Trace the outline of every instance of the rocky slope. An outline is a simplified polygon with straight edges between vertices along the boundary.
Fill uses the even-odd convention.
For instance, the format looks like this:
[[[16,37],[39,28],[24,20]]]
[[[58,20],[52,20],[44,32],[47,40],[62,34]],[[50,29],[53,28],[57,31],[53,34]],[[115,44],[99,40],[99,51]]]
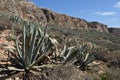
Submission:
[[[42,8],[38,8],[38,7],[34,5],[35,4],[31,2],[27,2],[27,0],[0,0],[0,12],[4,12],[9,14],[10,15],[15,15],[19,16],[25,20],[30,20],[46,24],[51,25],[61,26],[66,27],[77,29],[84,29],[88,30],[90,29],[94,29],[101,32],[108,32],[107,25],[101,24],[103,23],[93,22],[87,22],[86,20],[78,18],[68,16],[64,14],[60,14],[52,11],[48,9]]]
[[[120,28],[110,28],[108,29],[110,33],[112,33],[119,34],[120,32]]]
[[[10,15],[15,15],[19,16],[26,21],[29,20],[46,24],[53,25],[55,26],[49,26],[48,30],[50,35],[53,34],[53,36],[51,36],[56,38],[60,44],[58,47],[62,47],[64,45],[66,37],[67,39],[68,37],[67,45],[70,46],[78,45],[82,42],[89,42],[93,43],[99,47],[97,53],[95,53],[95,56],[97,56],[96,61],[92,63],[95,64],[90,70],[84,72],[80,71],[74,67],[64,67],[56,68],[48,70],[45,69],[45,74],[50,78],[45,80],[62,80],[60,79],[69,80],[100,80],[104,78],[105,80],[116,80],[120,79],[120,70],[118,67],[114,67],[112,66],[119,66],[120,64],[120,37],[119,32],[120,34],[120,29],[110,28],[108,29],[106,25],[96,22],[88,22],[85,20],[68,16],[63,14],[59,14],[48,9],[39,8],[32,3],[30,2],[25,2],[29,0],[0,0],[0,13],[3,13],[3,12]],[[4,80],[3,78],[6,74],[7,73],[1,71],[4,70],[2,65],[7,64],[7,65],[11,63],[6,62],[8,59],[8,55],[7,55],[5,50],[7,50],[13,48],[14,48],[14,42],[9,39],[10,37],[11,30],[7,29],[13,27],[17,29],[17,31],[20,31],[19,27],[18,29],[19,24],[15,23],[9,19],[5,16],[1,16],[1,14],[0,15],[0,80]],[[11,78],[14,77],[12,78],[16,77],[13,80],[19,80],[19,78],[14,76],[18,76],[16,75],[14,75],[9,79],[4,79],[7,80],[12,80]],[[88,30],[90,29],[96,29],[94,30]],[[58,27],[58,26],[62,26],[63,27]],[[106,32],[110,32],[111,33],[106,33]],[[109,67],[111,66],[113,67],[114,68]],[[20,77],[19,73],[18,75]],[[32,77],[31,74],[30,77]]]

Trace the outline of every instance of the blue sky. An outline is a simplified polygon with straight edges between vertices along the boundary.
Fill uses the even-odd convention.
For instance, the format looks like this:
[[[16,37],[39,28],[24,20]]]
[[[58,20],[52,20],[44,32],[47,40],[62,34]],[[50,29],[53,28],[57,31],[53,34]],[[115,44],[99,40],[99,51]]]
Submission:
[[[87,20],[88,21],[95,21],[106,24],[107,25],[110,27],[119,27],[120,29],[120,0],[32,0],[32,2],[33,2],[38,6],[44,8],[48,8],[56,12],[63,14],[67,14],[67,15],[76,17]]]

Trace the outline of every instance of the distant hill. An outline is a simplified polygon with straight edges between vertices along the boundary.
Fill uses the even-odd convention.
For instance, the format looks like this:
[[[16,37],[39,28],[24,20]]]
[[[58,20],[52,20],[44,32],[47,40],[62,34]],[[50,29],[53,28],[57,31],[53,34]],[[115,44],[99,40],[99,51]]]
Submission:
[[[120,35],[120,28],[108,28],[108,29],[110,33],[114,33]]]

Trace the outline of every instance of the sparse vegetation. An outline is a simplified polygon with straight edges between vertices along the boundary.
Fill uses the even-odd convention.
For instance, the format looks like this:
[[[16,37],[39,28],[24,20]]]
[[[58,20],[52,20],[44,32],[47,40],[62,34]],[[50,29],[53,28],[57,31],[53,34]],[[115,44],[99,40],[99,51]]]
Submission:
[[[105,58],[107,58],[109,54],[109,56],[110,56],[115,59],[116,59],[116,57],[112,57],[113,56],[117,55],[115,54],[120,55],[119,49],[120,51],[120,46],[119,42],[120,44],[120,40],[118,36],[119,35],[112,34],[114,33],[99,32],[92,30],[88,31],[84,30],[73,29],[65,28],[63,30],[63,27],[50,26],[49,28],[51,28],[49,29],[55,32],[59,42],[59,40],[62,41],[66,37],[68,37],[73,40],[73,42],[69,41],[66,43],[69,43],[72,47],[72,45],[76,45],[80,43],[81,42],[90,42],[95,44],[100,47],[98,47],[98,52],[96,53],[100,54],[97,56],[101,55],[101,60],[104,58],[104,60],[106,60]],[[63,36],[63,38],[62,38],[58,36]]]
[[[53,55],[53,51],[55,47],[56,43],[56,41],[49,37],[49,35],[45,32],[47,31],[43,32],[42,31],[39,27],[33,26],[27,26],[27,24],[26,23],[23,27],[22,40],[22,42],[19,42],[18,37],[14,34],[10,37],[12,37],[14,41],[15,40],[16,45],[15,47],[17,51],[17,53],[13,52],[10,51],[11,55],[12,53],[11,60],[12,62],[14,67],[8,67],[9,70],[27,71],[29,71],[33,69],[38,70],[36,69],[42,67],[42,65],[37,65],[40,64],[44,64],[48,61],[45,60],[49,60],[50,62],[50,55],[54,56]],[[76,47],[75,46],[66,48],[66,46],[65,46],[63,51],[61,53],[62,55],[57,57],[63,57],[63,61],[62,62],[63,64],[68,63],[66,64],[70,63],[68,64],[74,63],[72,64],[76,63],[79,64],[81,69],[84,70],[85,70],[85,69],[87,65],[88,64],[94,60],[94,57],[89,52],[93,50],[92,44],[86,45],[88,44],[82,44],[84,45],[80,45],[78,48]]]
[[[54,22],[55,18],[53,13],[52,13],[47,10],[52,15],[48,16],[49,14],[44,11],[44,13],[46,17],[41,16],[40,10],[36,9],[30,9],[28,4],[23,15],[17,14],[21,16],[14,15],[13,17],[11,13],[2,13],[5,11],[0,11],[0,22],[2,25],[0,24],[0,29],[1,29],[0,33],[1,35],[5,28],[6,29],[13,29],[13,33],[8,37],[4,36],[5,40],[14,41],[15,45],[15,49],[11,49],[8,51],[9,55],[7,55],[11,58],[8,58],[6,63],[5,64],[1,63],[3,61],[1,55],[0,58],[0,79],[3,80],[3,79],[11,77],[15,80],[17,75],[17,77],[23,76],[21,78],[25,80],[34,79],[58,80],[58,78],[64,79],[65,77],[65,80],[84,80],[82,79],[89,80],[118,80],[120,79],[119,74],[120,76],[120,37],[119,32],[116,33],[100,32],[93,29],[85,29],[85,30],[82,28],[78,29],[77,27],[73,28],[69,28],[68,26],[72,26],[64,23],[63,24],[67,25],[67,27],[59,26],[57,25],[57,21]],[[22,2],[24,3],[21,4],[23,8],[27,3]],[[0,50],[4,49],[2,45],[0,43]],[[44,22],[45,20],[49,23],[47,23],[47,28],[45,27],[46,23]],[[11,3],[6,7],[8,10]],[[1,54],[3,57],[3,52],[0,52],[0,56]],[[24,20],[23,16],[28,18]],[[2,78],[1,74],[4,74]],[[47,19],[43,20],[45,19],[43,18],[49,18]],[[49,21],[52,19],[54,21]],[[0,36],[0,38],[4,38],[2,37]],[[94,26],[91,25],[93,28]],[[7,75],[8,77],[4,76]],[[32,7],[33,8],[34,4]]]
[[[11,61],[12,65],[8,66],[8,70],[13,71],[31,72],[35,71],[39,72],[42,69],[47,68],[51,68],[52,64],[54,66],[57,62],[58,66],[60,64],[70,65],[74,65],[79,66],[80,69],[84,71],[85,71],[89,63],[90,63],[95,60],[94,55],[93,57],[92,50],[93,52],[95,47],[90,43],[84,43],[79,45],[79,47],[75,46],[67,47],[65,44],[63,51],[59,53],[61,54],[57,56],[55,55],[58,54],[53,52],[56,50],[57,46],[56,47],[57,42],[54,38],[53,40],[48,34],[47,35],[46,28],[43,32],[40,27],[35,25],[30,25],[29,22],[25,22],[24,24],[23,22],[23,28],[22,35],[16,35],[15,31],[12,32],[14,33],[10,35],[12,40],[14,40],[15,44],[15,50],[12,50],[8,51],[10,55],[11,53],[10,59],[10,63]],[[61,63],[58,63],[59,62]]]

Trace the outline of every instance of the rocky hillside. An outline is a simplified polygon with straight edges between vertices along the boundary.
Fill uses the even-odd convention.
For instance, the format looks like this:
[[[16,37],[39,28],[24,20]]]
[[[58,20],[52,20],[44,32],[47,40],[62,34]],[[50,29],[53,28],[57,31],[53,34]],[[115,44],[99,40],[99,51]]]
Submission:
[[[95,60],[88,69],[87,71],[81,71],[75,68],[77,68],[78,67],[61,66],[57,68],[52,69],[46,69],[48,68],[42,69],[40,71],[40,75],[42,71],[45,72],[45,77],[49,78],[50,79],[34,79],[36,80],[120,80],[120,33],[120,29],[116,28],[107,28],[107,25],[101,24],[103,23],[93,22],[89,22],[83,19],[68,16],[64,14],[60,14],[44,8],[40,8],[36,6],[32,2],[28,2],[28,0],[0,0],[0,80],[19,80],[19,77],[26,75],[24,74],[18,74],[12,73],[16,75],[12,75],[10,79],[4,79],[4,76],[8,75],[7,74],[4,70],[6,70],[5,65],[6,67],[11,64],[10,63],[5,61],[8,61],[8,56],[6,53],[9,49],[13,49],[15,44],[14,43],[12,39],[11,41],[11,32],[12,32],[10,28],[15,28],[16,35],[21,36],[21,32],[20,27],[21,29],[21,23],[16,21],[17,20],[13,20],[13,18],[17,18],[14,16],[19,16],[20,18],[17,17],[18,20],[22,18],[24,21],[28,21],[28,20],[32,21],[49,25],[53,25],[48,27],[48,34],[49,34],[51,38],[55,38],[58,42],[59,43],[58,48],[62,49],[66,42],[67,47],[68,46],[78,46],[82,43],[84,42],[88,42],[94,44],[97,48],[97,52],[96,50],[93,54],[95,55]],[[34,78],[31,77],[35,76],[30,74],[30,80],[33,80]],[[43,75],[38,77],[40,78],[44,77],[44,74]],[[37,78],[37,76],[34,77]]]
[[[108,29],[110,33],[114,33],[119,34],[120,32],[120,28],[110,28]]]
[[[52,11],[48,9],[42,8],[40,8],[34,5],[34,3],[30,2],[26,2],[29,0],[0,0],[0,12],[4,12],[10,15],[14,15],[12,14],[19,16],[25,20],[29,20],[39,22],[41,22],[45,24],[52,25],[67,27],[73,29],[73,28],[76,29],[85,29],[87,30],[94,29],[101,32],[108,32],[107,25],[101,24],[103,23],[93,22],[89,22],[83,19],[72,17],[68,16],[64,14],[60,14]]]

